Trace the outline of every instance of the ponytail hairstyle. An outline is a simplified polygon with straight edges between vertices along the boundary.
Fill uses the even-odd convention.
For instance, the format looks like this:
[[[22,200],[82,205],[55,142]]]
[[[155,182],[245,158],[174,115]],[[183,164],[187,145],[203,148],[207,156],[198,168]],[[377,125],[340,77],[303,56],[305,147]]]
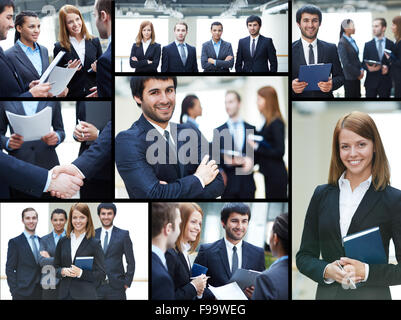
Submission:
[[[345,29],[349,28],[350,23],[353,23],[353,20],[349,19],[346,19],[342,21],[340,29],[340,33],[339,37],[341,40],[341,38],[345,32]]]
[[[182,125],[184,115],[187,115],[188,117],[188,110],[194,107],[194,104],[195,100],[199,100],[199,98],[195,95],[187,95],[182,102],[181,109],[180,122]]]
[[[14,43],[15,43],[19,40],[21,36],[20,32],[18,32],[17,27],[17,26],[21,26],[22,27],[25,22],[25,17],[33,17],[38,18],[38,16],[35,12],[31,11],[22,11],[16,16],[15,21],[15,32]]]

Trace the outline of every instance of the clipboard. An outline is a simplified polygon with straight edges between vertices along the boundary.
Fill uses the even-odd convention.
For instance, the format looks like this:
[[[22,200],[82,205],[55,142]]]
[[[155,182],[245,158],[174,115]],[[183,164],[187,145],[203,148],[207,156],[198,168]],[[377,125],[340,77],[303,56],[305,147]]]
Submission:
[[[331,74],[332,64],[330,63],[325,64],[321,63],[319,64],[301,65],[299,71],[299,76],[298,78],[300,82],[307,82],[308,84],[304,91],[321,91],[317,84],[322,81],[326,82],[329,80],[330,72]]]

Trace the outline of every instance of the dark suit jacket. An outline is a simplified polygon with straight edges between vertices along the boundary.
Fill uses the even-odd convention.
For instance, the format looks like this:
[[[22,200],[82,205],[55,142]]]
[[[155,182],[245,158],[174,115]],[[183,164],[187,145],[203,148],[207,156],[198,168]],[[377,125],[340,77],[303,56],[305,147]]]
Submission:
[[[135,263],[134,254],[132,246],[132,242],[129,235],[129,231],[120,229],[114,226],[105,256],[105,269],[111,286],[115,289],[125,290],[124,285],[130,287],[134,276],[135,268]],[[101,228],[97,228],[95,238],[100,240],[101,232]],[[125,272],[123,264],[123,256],[124,254],[127,264],[127,271]]]
[[[214,287],[218,287],[227,284],[232,276],[228,259],[224,238],[213,243],[201,245],[197,256],[194,262],[208,268],[207,276],[211,276],[207,283]],[[265,265],[264,250],[247,242],[243,241],[242,246],[242,264],[241,268],[250,270],[261,271],[265,271]],[[204,296],[206,299],[213,296],[209,289],[205,289]]]
[[[236,59],[235,68],[236,72],[277,72],[277,65],[278,67],[276,52],[272,39],[264,36],[260,35],[255,49],[254,57],[251,56],[250,45],[251,37],[249,36],[239,40]],[[270,62],[270,68],[268,67]]]
[[[172,279],[169,273],[166,269],[162,263],[160,259],[156,254],[152,252],[152,257],[151,266],[152,270],[151,287],[151,300],[174,300],[175,296],[174,291],[174,284]]]
[[[254,194],[256,187],[253,176],[253,173],[246,175],[237,175],[235,171],[237,167],[230,165],[224,164],[224,159],[221,153],[220,162],[220,166],[222,170],[226,173],[227,177],[227,183],[226,187],[224,191],[223,198],[232,198],[242,191],[246,192],[252,198],[254,198]],[[241,150],[242,154],[246,155],[247,145],[247,137],[249,133],[256,133],[255,127],[251,125],[244,121],[245,133],[243,149]],[[219,134],[224,130],[230,131],[227,122],[222,125],[216,129]],[[224,149],[224,136],[220,136],[220,150]],[[232,136],[230,135],[232,142],[232,146],[231,150],[234,150],[234,141]],[[218,143],[216,134],[213,139],[213,143]],[[247,150],[253,150],[249,145]],[[247,133],[247,130],[254,130]]]
[[[5,52],[6,57],[8,58],[15,67],[24,85],[28,88],[31,81],[40,79],[40,76],[31,61],[22,49],[18,43],[15,43],[14,46],[9,49]],[[41,57],[42,67],[41,74],[43,74],[49,65],[49,60],[48,51],[46,47],[37,44],[39,48]]]
[[[156,43],[150,44],[145,54],[144,55],[142,42],[139,47],[134,43],[131,50],[130,61],[130,67],[135,68],[135,72],[156,72],[160,61],[161,52],[161,48],[160,44]],[[139,60],[134,62],[131,58],[135,56]],[[152,63],[148,65],[148,60],[152,61]]]
[[[358,53],[349,41],[342,36],[338,44],[338,52],[340,60],[342,64],[344,76],[345,80],[357,80],[361,73],[362,65],[359,59]]]
[[[177,43],[173,42],[166,46],[162,48],[162,61],[161,72],[198,72],[196,50],[196,48],[186,43],[186,46],[188,51],[187,58],[185,66],[183,64],[176,44]]]
[[[112,97],[112,73],[111,56],[111,52],[112,42],[110,42],[109,46],[103,55],[98,59],[97,66],[96,78],[98,97],[108,97],[108,98]]]
[[[198,178],[193,175],[195,172],[203,156],[200,143],[201,137],[198,131],[194,130],[190,131],[197,137],[198,146],[191,145],[193,150],[198,150],[197,156],[198,162],[195,164],[184,164],[179,161],[174,164],[169,162],[166,153],[165,140],[149,122],[142,115],[128,130],[120,132],[116,137],[115,156],[117,168],[124,182],[130,198],[150,198],[154,199],[169,198],[216,198],[222,194],[224,189],[224,185],[220,174],[208,185],[203,188]],[[188,138],[184,141],[177,141],[177,133],[180,137],[180,132],[185,129],[191,130],[186,124],[178,124],[170,123],[172,130],[172,138],[176,143],[178,150],[184,145],[188,146]],[[155,150],[157,154],[156,164],[152,164],[147,161],[146,153],[150,151],[153,156]],[[152,141],[146,141],[146,136],[149,134]],[[159,181],[164,181],[169,184],[160,184]],[[158,158],[164,159],[159,161]]]
[[[48,170],[42,168],[17,159],[2,152],[0,152],[0,198],[3,199],[9,198],[9,187],[12,187],[26,193],[39,197],[41,196],[46,184],[48,176]]]
[[[99,59],[102,54],[102,51],[99,39],[98,38],[94,38],[89,40],[85,40],[85,60],[81,70],[76,72],[71,80],[67,86],[69,89],[67,97],[74,97],[72,98],[84,97],[91,93],[89,89],[96,86],[96,73],[92,72],[88,73],[92,63]],[[71,60],[80,59],[72,44],[69,52],[61,46],[60,42],[56,42],[53,52],[55,58],[60,51],[66,51],[65,55],[62,58],[58,64],[58,66],[63,67]],[[97,70],[99,71],[99,62],[98,60]]]
[[[50,257],[51,258],[46,258],[41,255],[39,255],[39,263],[40,267],[43,267],[47,265],[54,266],[54,258],[56,250],[56,247],[54,239],[53,231],[41,238],[40,243],[40,247],[39,251],[45,251],[49,253]],[[58,284],[60,280],[60,279],[56,278],[56,284]],[[47,274],[42,274],[42,277],[46,275]]]
[[[369,275],[366,283],[354,290],[344,290],[340,283],[325,284],[323,277],[324,269],[328,264],[345,256],[339,222],[340,218],[339,209],[339,187],[325,184],[316,188],[309,205],[306,215],[300,249],[296,256],[296,261],[299,271],[314,281],[318,283],[316,299],[391,299],[390,291],[388,286],[400,284],[401,278],[400,265],[385,264],[375,265],[369,265]],[[395,246],[397,260],[400,262],[401,252],[401,218],[400,214],[401,206],[401,191],[388,186],[382,191],[375,191],[372,183],[353,216],[347,235],[352,234],[379,226],[385,252],[387,257],[389,252],[389,240],[393,239]]]
[[[362,65],[367,72],[364,84],[365,88],[376,88],[380,86],[390,88],[392,87],[390,62],[383,53],[382,59],[379,58],[378,52],[376,47],[375,38],[370,41],[365,43],[363,55],[363,60],[368,60],[381,61],[383,65],[387,65],[389,68],[389,72],[385,75],[383,75],[381,70],[373,72],[369,72],[365,63],[363,61]],[[393,42],[386,38],[385,48],[389,50],[393,50],[394,46]]]
[[[175,249],[172,248],[167,251],[165,255],[167,263],[169,273],[174,282],[175,294],[175,300],[192,300],[196,298],[197,294],[195,287],[191,283],[191,270],[190,270],[183,254]]]
[[[221,39],[220,49],[219,52],[218,57],[216,57],[216,53],[214,49],[213,40],[210,40],[202,44],[201,61],[201,65],[205,72],[229,72],[232,67],[233,67],[234,63],[234,56],[232,48],[231,43],[225,41]],[[208,62],[208,58],[216,59],[216,65],[212,64]],[[227,56],[231,56],[233,57],[230,61],[225,61]]]
[[[58,145],[54,146],[50,146],[41,140],[25,142],[22,145],[19,149],[9,151],[6,147],[7,142],[10,138],[5,136],[9,125],[11,134],[15,132],[10,125],[6,115],[6,111],[21,115],[26,115],[21,101],[6,101],[4,102],[0,102],[0,129],[1,147],[9,152],[9,154],[17,158],[33,164],[37,165],[46,169],[50,169],[59,164],[58,156],[55,149]],[[39,112],[48,106],[52,107],[52,126],[54,131],[59,135],[60,139],[59,143],[64,142],[65,135],[61,111],[61,107],[59,102],[53,102],[39,101],[36,112]]]
[[[318,63],[332,63],[331,75],[333,84],[332,91],[336,90],[344,84],[344,77],[343,72],[337,51],[337,48],[335,44],[330,43],[317,39]],[[305,57],[304,53],[301,39],[300,39],[292,43],[292,80],[298,78],[299,74],[299,69],[301,65],[306,65]],[[319,90],[320,91],[305,91],[300,94],[295,94],[294,90],[292,93],[293,97],[308,97],[329,98],[333,97],[333,93],[331,92],[326,93]]]
[[[252,296],[252,300],[288,300],[288,280],[289,274],[288,263],[288,259],[277,262],[268,269],[258,276],[256,280],[255,290]]]
[[[393,55],[394,56],[390,57],[392,70],[392,76],[394,83],[395,95],[396,99],[401,97],[401,41],[398,41],[394,46],[392,50]]]
[[[41,268],[36,262],[31,248],[24,234],[23,233],[15,238],[9,240],[8,247],[6,267],[7,282],[9,286],[11,294],[14,296],[15,294],[23,296],[28,296],[32,294],[35,288],[40,282],[41,272]]]
[[[59,240],[56,250],[54,260],[54,265],[56,269],[57,275],[60,279],[59,290],[59,299],[65,299],[70,295],[73,300],[96,300],[97,298],[96,289],[105,278],[106,274],[104,262],[104,255],[99,240],[94,238],[87,239],[85,235],[77,251],[73,262],[71,259],[71,239],[66,237]],[[73,264],[75,265],[76,257],[94,257],[92,270],[83,270],[82,274],[80,278],[62,277],[61,272],[62,268],[69,268]]]
[[[24,85],[14,65],[7,58],[4,53],[2,48],[0,46],[0,68],[2,75],[0,78],[0,97],[24,97],[32,98],[32,94],[28,90],[30,89]]]

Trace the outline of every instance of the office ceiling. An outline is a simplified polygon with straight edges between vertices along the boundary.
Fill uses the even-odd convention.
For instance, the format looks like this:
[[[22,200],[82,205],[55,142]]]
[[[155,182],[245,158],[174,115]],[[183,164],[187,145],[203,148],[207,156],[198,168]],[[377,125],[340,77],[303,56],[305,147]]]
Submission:
[[[325,11],[335,9],[344,9],[345,11],[364,10],[383,11],[397,9],[401,10],[401,0],[339,0],[335,1],[331,0],[310,0],[306,1],[293,1],[297,6],[305,4],[314,4],[318,6]]]
[[[62,6],[66,4],[70,4],[79,7],[93,7],[95,0],[14,0],[15,5],[16,9],[16,13],[26,10],[34,11],[36,13],[41,17],[45,16],[49,14],[57,13]]]

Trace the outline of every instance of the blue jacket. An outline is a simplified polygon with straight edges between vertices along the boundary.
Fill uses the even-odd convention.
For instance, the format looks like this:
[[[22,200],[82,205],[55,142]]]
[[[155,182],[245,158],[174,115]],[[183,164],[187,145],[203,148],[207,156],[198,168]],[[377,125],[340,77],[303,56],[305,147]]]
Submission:
[[[162,61],[161,72],[198,72],[196,50],[196,48],[186,44],[187,49],[188,53],[185,66],[183,64],[176,43],[172,41],[172,43],[162,48]]]

